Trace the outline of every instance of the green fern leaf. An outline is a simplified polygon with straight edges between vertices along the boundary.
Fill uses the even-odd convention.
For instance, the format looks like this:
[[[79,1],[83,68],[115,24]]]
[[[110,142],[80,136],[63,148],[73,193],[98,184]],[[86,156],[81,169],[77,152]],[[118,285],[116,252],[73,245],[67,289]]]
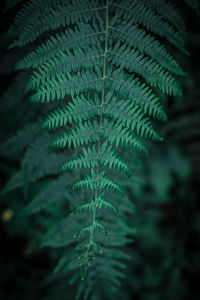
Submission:
[[[89,189],[94,190],[98,189],[100,190],[104,189],[108,189],[114,192],[116,192],[120,194],[123,194],[123,189],[111,179],[108,176],[104,175],[104,172],[100,172],[97,176],[95,173],[93,169],[92,168],[91,177],[89,174],[85,175],[84,179],[80,180],[76,182],[72,185],[72,191],[76,191],[82,189],[86,189],[91,188]]]
[[[116,215],[120,215],[119,209],[113,204],[112,203],[108,201],[103,198],[104,193],[101,193],[96,200],[96,203],[94,199],[90,199],[91,201],[80,205],[75,208],[72,213],[72,215],[75,215],[80,212],[87,211],[93,211],[97,208],[99,209],[103,208],[112,210]]]
[[[125,266],[117,259],[111,258],[112,248],[124,246],[133,241],[132,237],[135,232],[123,219],[123,213],[135,210],[123,195],[124,188],[120,183],[128,184],[116,170],[130,176],[133,168],[126,154],[128,150],[147,153],[146,147],[140,142],[139,138],[146,138],[156,141],[162,141],[151,120],[152,117],[165,121],[167,118],[157,92],[180,97],[182,93],[175,75],[186,75],[167,47],[175,48],[187,54],[184,43],[185,27],[184,22],[175,6],[164,0],[122,0],[69,1],[63,0],[32,0],[24,3],[8,34],[14,41],[10,47],[22,46],[34,41],[31,52],[27,53],[16,65],[17,70],[30,68],[34,69],[26,86],[26,92],[30,94],[30,102],[48,103],[51,110],[41,127],[53,130],[53,142],[50,134],[43,143],[42,138],[35,141],[27,151],[22,162],[25,190],[28,190],[29,178],[40,172],[40,164],[47,163],[49,159],[59,156],[59,148],[66,157],[61,163],[60,172],[75,171],[78,175],[70,187],[73,192],[79,192],[79,196],[69,199],[73,216],[69,216],[48,232],[43,241],[43,246],[48,245],[55,247],[64,246],[69,250],[75,244],[80,256],[80,264],[74,255],[69,254],[66,270],[74,270],[81,266],[84,283],[79,284],[76,299],[86,299],[94,294],[96,282],[106,280],[114,293],[120,285],[120,278],[124,278]],[[37,195],[26,209],[28,213],[36,212],[57,197],[50,194],[53,188],[61,181],[60,192],[61,199],[66,191],[61,178],[56,184],[51,184],[41,194]],[[99,255],[99,250],[109,249],[105,255]],[[58,150],[51,153],[46,146],[49,140],[51,150]],[[107,228],[112,235],[108,236],[100,233],[107,233]],[[192,6],[196,7],[196,1],[192,1]],[[61,101],[62,105],[56,104],[57,100]],[[111,193],[116,192],[116,199]],[[96,256],[96,262],[92,261]],[[73,235],[77,236],[75,241]]]

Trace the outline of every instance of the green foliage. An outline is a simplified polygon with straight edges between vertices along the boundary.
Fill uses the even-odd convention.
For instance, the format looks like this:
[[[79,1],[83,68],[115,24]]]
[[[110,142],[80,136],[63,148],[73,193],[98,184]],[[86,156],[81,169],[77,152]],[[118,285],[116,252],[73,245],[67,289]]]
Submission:
[[[32,68],[32,73],[26,85],[26,91],[31,102],[47,104],[47,115],[42,125],[40,120],[19,131],[16,137],[12,137],[0,149],[4,156],[13,145],[18,144],[16,151],[21,152],[26,148],[21,161],[21,169],[6,185],[4,193],[23,186],[25,199],[29,197],[29,185],[48,175],[53,179],[40,192],[35,194],[30,202],[23,210],[23,214],[33,214],[47,208],[54,202],[62,203],[68,199],[71,213],[48,230],[42,241],[42,246],[65,247],[66,255],[62,254],[56,269],[75,273],[69,284],[82,280],[78,285],[76,299],[95,299],[96,288],[108,289],[108,296],[116,293],[126,273],[126,263],[122,260],[131,259],[126,250],[128,244],[132,243],[135,230],[126,223],[125,216],[133,211],[131,201],[125,197],[127,183],[134,172],[130,157],[134,151],[147,153],[144,139],[160,142],[164,139],[157,133],[152,117],[162,121],[167,119],[163,106],[157,93],[180,97],[182,92],[175,75],[186,75],[171,53],[170,48],[177,49],[187,54],[184,44],[184,21],[175,7],[163,0],[158,3],[154,0],[96,1],[32,0],[23,4],[7,34],[13,41],[10,48],[28,45],[32,48],[16,65],[15,70]],[[39,130],[40,126],[51,131],[47,133]],[[60,177],[56,177],[58,173],[67,173]]]

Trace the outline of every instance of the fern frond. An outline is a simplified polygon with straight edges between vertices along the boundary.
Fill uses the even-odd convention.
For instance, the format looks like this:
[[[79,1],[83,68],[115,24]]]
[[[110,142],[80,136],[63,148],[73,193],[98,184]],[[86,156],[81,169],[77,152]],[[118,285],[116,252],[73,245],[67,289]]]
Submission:
[[[90,225],[81,227],[81,228],[75,235],[76,238],[78,238],[83,234],[88,232],[90,234],[95,234],[92,232],[97,229],[104,233],[105,235],[109,235],[109,233],[106,228],[102,223],[97,220],[99,219],[95,219],[95,221],[91,224]],[[85,247],[88,248],[92,245],[90,245],[88,244],[89,245]]]
[[[82,1],[78,3],[66,3],[66,1],[60,1],[55,2],[51,4],[57,5],[56,10],[47,3],[47,5],[40,13],[42,17],[40,21],[39,16],[34,18],[28,19],[26,15],[26,11],[28,8],[28,4],[24,10],[25,20],[23,20],[24,24],[26,21],[26,24],[20,32],[16,41],[11,46],[22,46],[30,42],[34,41],[37,37],[46,32],[50,30],[54,30],[61,26],[65,27],[71,24],[82,22],[86,22],[87,23],[100,12],[104,9],[99,5],[98,1],[93,1],[92,3],[88,1]],[[17,24],[16,19],[15,21],[15,27]],[[15,33],[17,28],[14,28]]]
[[[72,270],[76,270],[81,264],[84,268],[88,268],[88,275],[83,282],[84,290],[88,295],[88,288],[87,285],[90,284],[95,287],[97,286],[96,279],[99,283],[97,284],[101,285],[101,280],[103,285],[108,284],[107,288],[113,290],[121,285],[120,280],[125,277],[124,272],[126,268],[124,261],[120,263],[119,258],[129,261],[130,257],[125,251],[115,249],[115,244],[122,246],[126,244],[127,240],[126,236],[129,231],[129,227],[124,227],[127,229],[122,231],[122,222],[115,218],[112,218],[106,223],[107,227],[109,223],[112,224],[112,228],[115,228],[119,233],[118,237],[113,233],[109,236],[102,234],[97,234],[99,241],[98,243],[91,241],[90,247],[88,243],[82,242],[78,245],[77,250],[80,256],[74,256],[74,252],[69,249],[65,256],[62,256],[55,270],[58,271],[61,267],[63,271]],[[79,227],[81,220],[73,216],[70,216],[65,219],[54,226],[46,235],[43,241],[43,245],[56,247],[69,245],[74,243],[74,232],[73,228]],[[92,257],[92,261],[90,262],[91,268],[80,261],[82,256],[84,260],[85,249],[91,249],[91,245],[94,248],[97,253],[96,259],[93,255]],[[79,280],[81,274],[76,272],[70,281],[70,285],[75,281]],[[69,237],[68,241],[62,237],[67,236]],[[82,297],[86,297],[87,295],[82,295],[83,290],[80,295]],[[82,276],[84,276],[85,271],[83,270]],[[106,274],[105,271],[105,264],[106,266]],[[77,299],[79,292],[76,296]],[[92,255],[91,251],[89,255]]]
[[[185,23],[183,18],[176,8],[173,4],[169,2],[163,1],[149,0],[151,1],[146,0],[142,0],[143,3],[148,7],[153,9],[167,21],[171,23],[180,33],[182,35],[184,35],[185,27]]]
[[[105,145],[103,144],[100,149],[98,154],[98,150],[94,147],[96,146],[94,144],[91,150],[91,148],[85,149],[86,148],[82,148],[83,154],[78,157],[73,159],[68,162],[63,164],[60,168],[60,172],[64,172],[67,171],[80,169],[84,167],[87,168],[93,168],[101,164],[110,168],[116,169],[120,171],[129,176],[132,174],[131,170],[128,164],[127,164],[113,151],[111,146],[105,148]],[[106,145],[107,147],[107,143],[106,141]]]
[[[177,62],[166,50],[165,46],[160,43],[155,37],[150,35],[146,33],[146,31],[135,24],[131,27],[128,22],[126,24],[125,22],[122,24],[118,24],[114,26],[116,27],[111,26],[112,32],[111,30],[111,35],[117,40],[122,41],[126,44],[137,49],[142,53],[144,53],[155,60],[157,62],[166,69],[176,74],[183,75],[185,74]]]
[[[56,99],[63,99],[67,95],[71,95],[72,97],[79,94],[80,92],[84,92],[90,89],[94,89],[99,92],[102,88],[102,78],[99,67],[98,69],[98,73],[96,69],[96,71],[89,70],[78,72],[76,76],[71,76],[69,73],[65,75],[63,74],[52,79],[48,82],[38,88],[36,93],[30,97],[30,102],[48,102],[52,101]]]
[[[15,153],[21,153],[29,144],[33,142],[38,135],[40,131],[40,122],[36,121],[37,122],[30,123],[25,126],[25,128],[19,130],[15,135],[10,138],[9,138],[7,142],[0,146],[0,153],[5,156],[9,156],[14,154]]]
[[[96,202],[95,199],[90,199],[90,202],[85,203],[78,206],[74,208],[74,209],[71,214],[74,215],[75,215],[80,212],[87,211],[92,211],[96,209],[96,208],[100,209],[103,208],[112,210],[116,215],[120,215],[119,209],[112,203],[110,201],[106,200],[103,198],[104,194],[104,192],[97,197]]]
[[[24,184],[24,180],[22,171],[18,171],[20,172],[16,172],[12,177],[7,183],[4,187],[2,191],[1,190],[1,195],[4,195],[9,192],[19,187],[22,187]]]
[[[121,18],[125,15],[129,22],[129,26],[136,24],[141,24],[149,30],[157,34],[162,37],[166,38],[167,40],[178,48],[185,53],[187,53],[184,46],[184,41],[181,35],[170,25],[164,20],[163,20],[161,16],[155,14],[155,13],[151,8],[147,8],[141,1],[133,0],[135,1],[129,0],[122,1],[115,1],[111,2],[111,7],[114,7]]]
[[[106,122],[105,120],[105,130],[104,134],[106,137],[110,135],[111,137],[112,133],[112,129],[116,130],[120,137],[123,127],[124,126],[126,130],[130,128],[130,133],[134,133],[136,130],[136,134],[141,136],[141,137],[145,136],[146,138],[150,138],[153,140],[162,140],[162,139],[153,127],[153,125],[149,119],[145,117],[143,111],[137,106],[134,107],[134,108],[129,105],[125,103],[123,103],[119,109],[112,112],[114,117],[117,121],[116,123],[112,122]]]
[[[73,192],[81,191],[78,203],[71,204],[73,213],[48,232],[42,244],[55,247],[64,246],[68,249],[75,244],[81,261],[69,253],[65,270],[75,270],[81,265],[84,281],[79,287],[76,298],[85,299],[92,295],[97,282],[106,280],[111,287],[112,291],[116,291],[125,272],[124,264],[116,258],[111,258],[112,248],[124,246],[133,241],[134,230],[118,215],[135,210],[126,198],[121,197],[124,193],[124,188],[119,184],[120,180],[127,186],[127,179],[123,181],[116,170],[130,176],[132,171],[131,163],[125,154],[128,149],[147,153],[146,147],[140,142],[139,138],[148,138],[158,142],[162,140],[154,127],[151,117],[166,121],[164,109],[156,93],[172,95],[181,96],[182,92],[176,80],[175,75],[186,75],[168,49],[177,48],[186,54],[184,42],[184,23],[175,6],[164,0],[122,0],[69,1],[61,0],[31,0],[23,5],[21,11],[15,19],[9,34],[16,38],[10,47],[21,46],[36,40],[36,47],[17,63],[16,69],[34,68],[26,87],[26,92],[30,92],[30,102],[48,103],[52,109],[43,124],[43,128],[53,129],[55,137],[50,146],[52,150],[61,149],[65,157],[60,168],[61,173],[67,171],[77,171],[79,174],[70,187]],[[49,160],[53,155],[58,156],[59,152],[50,153],[46,146],[51,135],[44,141],[37,139],[27,151],[22,162],[22,168],[25,180],[25,190],[28,189],[28,177],[36,177],[36,169],[41,170],[39,165]],[[63,179],[57,179],[57,183],[49,185],[41,194],[37,195],[26,209],[28,213],[36,212],[59,197],[63,198],[66,191]],[[61,185],[57,196],[51,189]],[[57,100],[62,100],[62,106],[51,104]],[[111,249],[101,256],[100,249]],[[112,234],[109,236],[99,233],[108,231]],[[111,195],[116,192],[116,199]],[[74,150],[72,157],[70,148]],[[109,209],[115,213],[110,214]],[[92,262],[96,256],[96,262]]]
[[[27,87],[27,91],[37,89],[42,83],[43,85],[51,79],[55,79],[63,74],[65,74],[73,72],[77,72],[83,69],[83,63],[87,65],[86,69],[90,69],[94,68],[95,69],[102,67],[103,61],[103,52],[99,49],[95,47],[91,47],[87,46],[89,47],[84,47],[84,50],[78,48],[74,50],[73,55],[70,50],[62,51],[57,54],[51,58],[48,62],[43,64],[39,67],[38,67],[37,71],[34,71],[29,81]]]
[[[81,122],[82,120],[86,120],[95,115],[100,115],[100,102],[98,97],[95,97],[95,103],[91,98],[89,94],[86,99],[85,95],[84,97],[82,94],[80,97],[73,98],[73,102],[70,102],[65,108],[57,110],[50,114],[48,116],[42,126],[43,128],[54,129],[60,126],[61,127],[65,126],[69,121],[70,125],[73,121],[77,122]]]
[[[121,68],[125,68],[127,70],[132,73],[133,72],[143,76],[150,85],[154,87],[159,87],[163,93],[166,93],[170,95],[174,94],[175,95],[180,93],[180,89],[177,84],[174,77],[157,63],[152,59],[150,59],[144,54],[132,49],[131,46],[124,45],[120,45],[118,42],[113,49],[113,50],[109,52],[110,60],[108,56],[108,58],[112,63]]]
[[[37,137],[35,141],[30,144],[28,148],[27,148],[21,161],[21,170],[15,173],[8,182],[4,188],[2,193],[4,194],[9,192],[17,188],[23,187],[25,196],[28,197],[28,190],[30,184],[47,175],[55,175],[58,173],[59,165],[63,163],[70,154],[70,153],[66,154],[58,153],[60,154],[53,153],[49,151],[48,142],[49,144],[50,139],[49,135],[44,134],[43,136]],[[24,130],[19,132],[22,133],[22,139],[24,136]],[[38,128],[41,126],[38,124]],[[15,139],[15,137],[12,138]]]
[[[84,49],[88,45],[92,45],[92,47],[99,48],[101,40],[103,42],[104,29],[102,25],[94,29],[98,29],[98,31],[94,30],[89,24],[85,23],[78,23],[74,30],[68,29],[64,33],[58,34],[57,33],[55,37],[51,37],[46,43],[39,47],[34,51],[28,54],[18,63],[16,65],[16,69],[21,69],[33,67],[34,68],[39,66],[43,64],[53,57],[55,57],[64,51],[68,49],[74,48],[74,46],[82,46],[84,41]],[[57,50],[59,46],[59,51]]]
[[[89,143],[87,142],[94,142],[98,141],[99,137],[97,130],[98,130],[98,123],[95,119],[93,122],[88,121],[83,124],[80,123],[76,128],[76,129],[71,128],[71,132],[68,136],[65,132],[64,135],[60,137],[58,137],[51,143],[51,147],[52,149],[56,149],[60,148],[62,149],[66,147],[67,144],[69,146],[67,147],[75,146],[75,147],[80,145],[87,144]]]
[[[80,226],[80,222],[81,221],[76,218],[69,216],[68,217],[63,219],[50,228],[45,235],[42,240],[41,246],[47,246],[58,247],[67,246],[73,243],[74,243],[74,236],[76,232],[76,231]],[[67,235],[67,239],[65,238]]]
[[[82,189],[87,189],[96,190],[96,189],[100,190],[104,189],[108,189],[114,192],[121,194],[123,194],[123,190],[121,186],[120,188],[120,185],[116,183],[110,178],[107,176],[103,174],[105,174],[102,170],[97,176],[92,168],[91,175],[91,177],[89,174],[85,175],[85,176],[83,179],[76,182],[72,185],[72,191],[76,191]]]
[[[148,98],[148,94],[138,96],[136,99],[127,98],[123,96],[123,100],[116,99],[118,98],[110,92],[109,91],[105,98],[105,102],[104,113],[107,114],[112,117],[114,116],[114,113],[120,115],[122,120],[125,116],[126,118],[126,113],[132,111],[136,111],[139,106],[143,109],[144,113],[154,117],[164,121],[167,119],[166,114],[164,111],[162,104],[160,103],[158,98],[154,98],[153,94],[149,97]],[[150,95],[151,91],[149,91]],[[125,111],[123,109],[124,107]]]
[[[47,12],[53,6],[54,8],[58,5],[64,1],[62,0],[46,0],[41,6],[41,1],[39,0],[31,0],[29,1],[23,5],[20,11],[17,15],[7,34],[8,36],[12,37],[20,34],[26,26],[40,18],[42,13]]]
[[[56,180],[50,183],[42,190],[36,195],[33,198],[27,206],[23,209],[21,213],[27,215],[33,214],[38,212],[45,208],[47,206],[57,201],[61,201],[71,196],[68,194],[69,186],[65,186],[67,181],[70,186],[69,180],[69,176],[64,176],[60,177]]]

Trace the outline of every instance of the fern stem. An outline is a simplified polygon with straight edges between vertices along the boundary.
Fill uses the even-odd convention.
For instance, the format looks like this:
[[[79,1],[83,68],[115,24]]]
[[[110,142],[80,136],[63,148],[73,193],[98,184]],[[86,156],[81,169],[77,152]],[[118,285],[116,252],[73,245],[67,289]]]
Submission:
[[[100,153],[100,145],[101,147],[100,133],[102,128],[103,118],[103,111],[105,96],[105,90],[106,70],[107,63],[108,43],[108,39],[109,19],[109,0],[106,0],[106,5],[105,7],[106,11],[106,15],[105,42],[104,53],[103,74],[102,78],[103,82],[103,86],[101,100],[101,110],[99,128],[99,132],[98,151],[97,155],[99,159]],[[94,234],[96,217],[96,204],[98,200],[98,194],[97,190],[95,190],[94,199],[94,206],[92,218],[92,229],[90,234],[89,245],[88,245],[85,257],[85,261],[82,275],[82,279],[84,280],[89,262],[89,254],[91,246],[93,242],[93,238]],[[96,179],[98,178],[99,172],[99,164],[96,170]]]
[[[104,84],[102,92],[101,104],[102,108],[104,104],[105,92],[105,86],[106,70],[106,61],[108,49],[108,35],[109,19],[108,12],[109,4],[109,0],[106,0],[106,24],[105,37],[105,41],[104,56],[103,73],[103,78]],[[101,118],[102,120],[102,117]]]

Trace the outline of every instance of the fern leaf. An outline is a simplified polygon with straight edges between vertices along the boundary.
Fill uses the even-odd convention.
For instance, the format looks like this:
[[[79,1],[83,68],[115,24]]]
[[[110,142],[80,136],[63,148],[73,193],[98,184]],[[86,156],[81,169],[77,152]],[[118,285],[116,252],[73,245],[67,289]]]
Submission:
[[[69,178],[65,176],[64,176],[62,177],[61,177],[49,184],[34,197],[33,198],[27,206],[22,210],[21,214],[30,215],[38,212],[45,208],[47,206],[57,201],[61,201],[65,199],[70,196],[68,192],[69,187],[66,186],[66,182],[69,182]]]
[[[124,68],[130,72],[134,72],[138,74],[143,76],[152,87],[160,87],[161,91],[167,94],[172,95],[172,94],[176,95],[180,93],[180,89],[176,82],[174,77],[157,63],[152,59],[150,59],[143,54],[136,50],[134,52],[129,45],[129,47],[125,45],[120,45],[120,43],[117,43],[114,48],[112,52],[108,52],[112,58],[110,59],[113,64],[115,64],[121,68]]]
[[[131,46],[137,49],[142,53],[145,53],[156,61],[162,66],[166,69],[176,74],[181,74],[179,75],[185,74],[175,59],[167,52],[165,47],[156,39],[152,36],[147,34],[145,30],[140,28],[135,24],[132,26],[129,25],[129,23],[125,24],[118,24],[115,27],[111,26],[112,30],[111,35],[116,39],[118,39]]]
[[[55,111],[49,115],[48,116],[46,120],[43,124],[43,128],[53,129],[58,127],[58,126],[62,127],[66,125],[69,121],[70,125],[74,119],[75,122],[80,122],[84,120],[88,119],[96,114],[100,115],[99,108],[100,102],[98,105],[98,99],[96,96],[96,103],[95,103],[91,100],[89,94],[87,98],[82,95],[80,96],[82,97],[77,97],[72,100],[74,101],[70,103],[65,107],[67,108],[60,109]]]
[[[73,210],[72,215],[75,215],[80,212],[87,211],[92,211],[96,209],[96,208],[100,209],[103,208],[112,210],[116,215],[120,215],[119,209],[113,204],[109,201],[108,201],[103,198],[104,192],[97,197],[96,201],[95,203],[95,199],[90,199],[90,202],[85,203],[78,206]]]
[[[97,133],[98,128],[98,124],[96,120],[93,121],[95,122],[89,122],[91,121],[86,122],[83,124],[80,123],[79,128],[77,125],[76,130],[72,129],[71,130],[71,134],[67,135],[65,132],[64,135],[60,137],[58,137],[52,142],[51,147],[52,149],[65,148],[67,144],[69,146],[67,147],[75,146],[75,147],[80,145],[87,144],[92,141],[95,142],[99,139],[98,132]]]
[[[85,23],[78,23],[74,31],[70,29],[66,30],[63,34],[56,34],[56,38],[52,37],[43,45],[39,47],[34,51],[30,53],[21,60],[16,66],[17,69],[34,67],[38,67],[48,61],[50,58],[60,54],[61,52],[74,47],[76,45],[82,45],[84,40],[84,47],[91,44],[94,46],[99,46],[99,39],[103,40],[104,29],[101,27],[99,27],[97,32],[90,26]],[[59,53],[57,50],[59,46]]]
[[[102,151],[102,148],[104,148],[104,144],[102,146],[99,153],[98,152],[94,145],[92,148],[88,148],[87,151],[84,147],[83,150],[83,154],[78,157],[71,160],[69,162],[65,163],[60,167],[60,171],[63,172],[79,168],[81,169],[82,167],[89,168],[93,168],[99,164],[101,164],[110,168],[116,169],[123,172],[125,174],[129,176],[132,174],[130,167],[113,151],[111,146],[106,149],[106,151]]]
[[[183,18],[180,14],[176,8],[173,4],[169,2],[169,3],[165,1],[161,1],[159,2],[155,0],[149,0],[151,1],[146,0],[142,0],[143,3],[150,8],[155,9],[155,11],[159,14],[166,20],[176,27],[177,30],[180,31],[180,34],[184,35],[185,27],[185,23]]]
[[[37,121],[38,122],[30,123],[28,125],[24,127],[26,128],[21,129],[17,132],[15,136],[13,136],[10,138],[8,140],[5,144],[1,145],[0,149],[0,153],[4,155],[5,156],[10,156],[16,153],[21,153],[29,144],[33,142],[38,135],[38,134],[40,130],[40,123]]]
[[[27,18],[22,22],[26,23],[22,30],[21,29],[17,40],[13,44],[13,46],[22,46],[26,44],[35,40],[39,36],[45,32],[50,30],[54,30],[61,26],[66,26],[72,23],[72,24],[82,22],[89,22],[94,15],[95,17],[97,13],[103,9],[98,3],[98,1],[93,1],[93,3],[86,1],[78,3],[73,3],[71,4],[64,1],[54,1],[53,5],[57,5],[56,10],[50,6],[49,7],[48,1],[45,9],[41,10],[40,14],[43,16],[41,21],[38,16],[34,18],[28,19],[26,15],[28,13],[24,14]],[[23,11],[28,10],[28,4]],[[16,20],[15,21],[15,25],[17,25]]]
[[[107,176],[104,175],[104,172],[102,172],[97,175],[94,172],[92,168],[92,171],[91,176],[87,174],[88,175],[85,175],[84,179],[80,180],[76,182],[72,185],[72,191],[74,191],[82,189],[86,189],[90,188],[91,190],[100,189],[98,190],[104,189],[108,189],[114,192],[116,192],[120,194],[123,194],[123,189],[111,179]]]
[[[174,30],[174,28],[165,21],[159,16],[155,14],[153,10],[150,8],[145,7],[143,3],[141,1],[133,0],[135,1],[125,0],[123,1],[119,1],[111,2],[111,6],[115,7],[116,10],[120,17],[126,15],[127,18],[129,18],[129,26],[132,25],[139,23],[146,27],[150,31],[154,32],[160,36],[166,38],[169,42],[173,44],[177,47],[182,51],[187,53],[184,47],[184,42],[183,38],[179,35],[179,33]],[[130,19],[134,14],[134,18]]]
[[[107,95],[106,95],[104,112],[110,116],[113,117],[113,112],[114,110],[116,115],[117,114],[122,117],[121,118],[122,120],[125,116],[126,118],[126,113],[132,110],[133,111],[140,107],[144,110],[144,113],[164,121],[166,120],[166,115],[163,109],[163,107],[161,103],[159,103],[158,98],[153,99],[153,94],[151,97],[147,98],[148,97],[144,98],[141,94],[141,98],[133,99],[125,98],[124,96],[124,101],[120,101],[111,93],[109,91]],[[123,106],[127,110],[125,111],[123,110]]]
[[[62,0],[32,0],[25,3],[17,16],[9,33],[15,40],[10,47],[21,46],[34,41],[32,50],[17,63],[16,69],[34,68],[26,87],[26,92],[30,93],[30,102],[48,103],[52,109],[41,127],[53,130],[55,137],[49,146],[58,152],[51,153],[46,147],[50,134],[44,142],[39,139],[34,142],[26,153],[22,163],[25,190],[28,190],[29,178],[41,171],[40,166],[51,158],[50,153],[58,157],[60,148],[66,157],[60,168],[61,173],[67,171],[76,171],[80,175],[72,183],[71,190],[80,193],[78,204],[71,203],[73,215],[65,219],[48,232],[42,244],[55,247],[64,246],[68,249],[75,243],[80,256],[80,264],[74,255],[69,254],[66,270],[75,270],[81,265],[84,283],[80,284],[76,299],[86,299],[94,294],[96,282],[106,280],[114,293],[120,285],[120,278],[124,277],[125,269],[124,264],[117,259],[109,257],[112,251],[99,255],[101,249],[120,247],[133,241],[134,230],[123,219],[122,214],[134,209],[126,198],[121,197],[124,193],[124,188],[119,184],[120,180],[128,186],[127,179],[123,181],[116,170],[130,176],[132,171],[131,160],[125,155],[128,149],[147,153],[146,147],[140,142],[139,138],[148,138],[154,141],[162,141],[151,120],[152,117],[163,121],[167,118],[157,93],[179,96],[183,93],[176,80],[175,75],[186,75],[174,57],[168,52],[168,46],[176,48],[185,53],[184,34],[185,28],[183,20],[174,5],[167,1],[145,0],[66,1]],[[37,195],[26,209],[28,213],[39,211],[43,207],[57,199],[52,190],[56,186],[52,183],[41,194]],[[61,179],[62,183],[58,194],[62,199],[66,189]],[[108,236],[99,232],[107,233],[107,228],[112,235]],[[60,106],[56,104],[57,100],[63,102]],[[116,199],[111,193],[116,192]],[[96,256],[96,262],[92,261]],[[108,212],[113,210],[114,214]]]

